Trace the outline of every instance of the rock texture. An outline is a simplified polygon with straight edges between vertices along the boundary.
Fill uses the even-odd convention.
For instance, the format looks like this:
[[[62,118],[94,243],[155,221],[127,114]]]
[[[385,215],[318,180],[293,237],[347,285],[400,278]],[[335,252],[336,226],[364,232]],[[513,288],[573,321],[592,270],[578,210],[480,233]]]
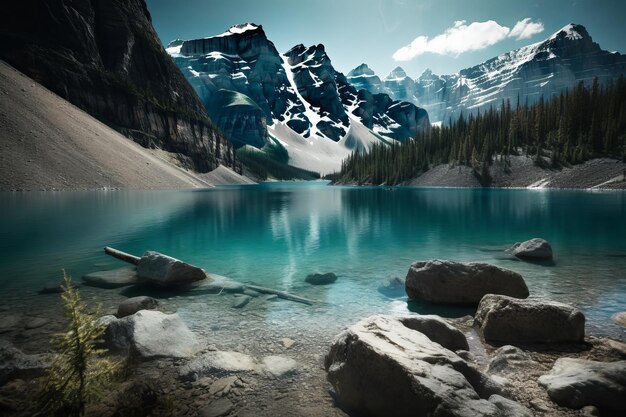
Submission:
[[[539,238],[534,238],[527,241],[516,243],[505,251],[521,259],[536,260],[552,260],[553,256],[553,252],[550,243],[543,239]]]
[[[16,378],[23,378],[28,379],[38,377],[49,367],[50,359],[47,355],[39,354],[32,355],[26,354],[12,345],[9,341],[0,340],[0,385],[4,385],[6,382]]]
[[[100,271],[95,272],[84,275],[82,279],[85,285],[96,287],[109,289],[122,287],[132,285],[138,283],[138,278],[135,266],[127,266],[112,270]]]
[[[106,347],[115,352],[126,352],[144,359],[163,357],[185,358],[193,355],[201,349],[201,345],[197,337],[185,324],[177,314],[166,314],[158,311],[142,310],[134,314],[120,319],[110,316],[105,316],[100,320],[107,326],[104,339]]]
[[[314,285],[324,285],[334,283],[337,279],[337,274],[330,272],[328,273],[316,273],[310,274],[305,278],[305,282]]]
[[[520,298],[529,297],[528,289],[521,275],[509,270],[485,263],[462,263],[444,260],[433,260],[429,261],[416,262],[411,265],[406,278],[406,293],[410,298],[435,303],[464,304],[478,304],[485,294],[502,294]]]
[[[626,72],[626,56],[619,53],[602,50],[582,25],[569,24],[543,41],[505,53],[475,66],[464,69],[458,73],[449,75],[437,75],[428,69],[415,79],[408,77],[402,68],[397,68],[381,81],[364,63],[349,73],[348,81],[356,87],[366,89],[374,93],[385,93],[395,100],[409,101],[427,110],[433,122],[447,122],[448,118],[457,118],[461,112],[470,113],[491,106],[499,106],[503,100],[509,100],[514,106],[518,99],[531,104],[542,96],[547,97],[567,89],[572,89],[581,81],[590,84],[595,76],[602,83],[606,83]]]
[[[475,316],[475,323],[479,325],[486,340],[508,343],[555,343],[582,342],[585,334],[585,318],[582,312],[569,305],[550,301],[541,302],[537,301],[522,300],[501,295],[487,294],[481,301]]]
[[[175,258],[152,251],[146,251],[137,264],[137,275],[140,282],[168,287],[175,286],[180,286],[207,279],[207,275],[205,271],[195,266],[186,263]]]
[[[467,339],[462,332],[451,325],[442,318],[435,315],[409,315],[399,317],[400,322],[407,328],[418,331],[424,334],[433,341],[452,351],[463,350],[469,350]]]
[[[432,341],[422,333],[408,328],[398,319],[388,316],[373,316],[359,322],[337,336],[325,359],[325,367],[328,373],[328,379],[335,389],[339,403],[346,411],[360,415],[388,415],[392,408],[394,416],[506,416],[507,412],[487,399],[494,394],[501,394],[499,386],[479,371],[471,366],[453,352]]]
[[[193,90],[163,49],[155,32],[144,0],[67,0],[51,1],[27,0],[11,3],[5,10],[10,16],[0,30],[0,57],[27,75],[96,118],[146,147],[156,147],[182,155],[181,160],[199,172],[207,172],[217,167],[219,163],[229,166],[236,165],[232,147],[215,128]]]
[[[128,316],[136,313],[141,310],[149,310],[156,309],[158,305],[158,301],[152,297],[144,296],[139,296],[133,297],[123,301],[118,307],[117,316],[120,318]]]
[[[626,411],[626,369],[626,361],[608,362],[607,363],[573,358],[560,358],[555,363],[551,371],[539,379],[539,383],[545,386],[551,399],[560,405],[572,408],[580,408],[591,405],[611,411]]]

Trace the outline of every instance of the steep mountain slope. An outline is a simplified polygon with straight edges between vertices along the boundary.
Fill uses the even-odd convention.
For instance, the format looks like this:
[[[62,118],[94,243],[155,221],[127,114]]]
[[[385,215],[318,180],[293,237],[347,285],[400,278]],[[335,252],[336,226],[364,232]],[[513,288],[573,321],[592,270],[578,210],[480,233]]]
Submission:
[[[122,188],[146,189],[151,188],[180,188],[209,187],[216,184],[249,182],[250,181],[222,165],[205,175],[183,169],[165,159],[171,154],[162,151],[145,149],[24,75],[0,60],[0,145],[0,191],[25,190]]]
[[[449,117],[456,117],[461,113],[500,104],[502,100],[510,100],[514,104],[519,96],[521,102],[535,103],[541,96],[547,98],[567,88],[571,88],[581,81],[590,84],[594,77],[598,77],[600,82],[604,83],[626,73],[626,56],[615,52],[604,51],[591,37],[582,25],[569,24],[545,40],[501,55],[476,66],[461,70],[458,74],[438,76],[427,70],[414,81],[398,68],[382,81],[382,87],[373,87],[370,91],[387,93],[394,99],[410,101],[426,109],[432,122],[447,121]],[[366,87],[358,78],[350,81],[356,86]],[[375,77],[374,73],[370,72],[369,77]]]
[[[349,83],[346,77],[334,69],[323,45],[304,46],[300,44],[281,55],[267,38],[262,26],[249,23],[235,26],[223,34],[207,38],[172,42],[167,50],[200,97],[209,114],[236,146],[251,145],[261,149],[268,141],[268,134],[277,139],[289,154],[289,164],[302,168],[323,173],[338,169],[342,159],[355,149],[365,149],[382,140],[405,140],[429,128],[428,113],[412,104],[394,101],[385,95],[359,91]],[[221,96],[238,97],[238,103],[246,102],[246,106],[232,106],[225,112]]]
[[[5,16],[0,27],[0,57],[21,71],[106,124],[146,147],[155,147],[181,154],[181,159],[190,167],[202,172],[210,171],[220,163],[234,165],[234,154],[231,144],[224,139],[208,118],[205,110],[193,90],[165,52],[152,26],[151,19],[144,0],[25,0],[4,5]]]

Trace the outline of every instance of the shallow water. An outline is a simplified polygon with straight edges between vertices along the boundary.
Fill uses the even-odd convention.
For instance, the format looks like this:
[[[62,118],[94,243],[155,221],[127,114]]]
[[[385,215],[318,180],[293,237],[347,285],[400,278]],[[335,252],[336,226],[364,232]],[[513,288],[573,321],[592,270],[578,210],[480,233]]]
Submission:
[[[315,308],[282,300],[249,307],[259,331],[298,329],[335,332],[337,328],[373,313],[415,311],[457,316],[472,312],[468,309],[437,307],[408,301],[402,292],[383,295],[377,288],[386,277],[404,277],[412,261],[433,258],[490,262],[522,273],[534,298],[548,298],[574,304],[586,313],[590,333],[623,337],[625,333],[610,321],[611,314],[626,310],[626,192],[604,191],[404,188],[399,189],[332,187],[319,183],[275,183],[205,190],[56,192],[0,194],[0,303],[34,311],[55,297],[36,295],[36,290],[59,279],[62,267],[76,279],[88,272],[122,266],[120,262],[104,255],[101,248],[110,246],[139,255],[146,250],[156,250],[187,261],[219,275],[292,292],[329,303]],[[555,265],[549,266],[513,261],[501,252],[509,243],[541,236],[551,242],[555,251]],[[209,326],[202,311],[216,308],[215,294],[174,299],[175,307],[196,327]],[[330,286],[313,287],[303,282],[306,275],[316,271],[337,273],[339,280]],[[232,311],[227,301],[218,307]]]

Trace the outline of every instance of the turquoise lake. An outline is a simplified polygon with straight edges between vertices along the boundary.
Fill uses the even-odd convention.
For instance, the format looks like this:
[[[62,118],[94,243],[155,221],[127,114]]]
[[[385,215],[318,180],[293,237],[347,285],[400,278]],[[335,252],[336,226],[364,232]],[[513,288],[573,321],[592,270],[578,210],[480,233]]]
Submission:
[[[341,315],[340,323],[349,323],[373,313],[411,311],[459,316],[472,311],[408,302],[404,293],[384,294],[377,289],[387,277],[404,277],[412,261],[437,258],[464,261],[485,261],[517,271],[525,278],[533,298],[547,298],[576,305],[586,313],[589,333],[624,337],[624,333],[609,319],[613,313],[626,310],[626,191],[407,188],[399,189],[335,187],[319,183],[272,183],[201,190],[165,191],[121,191],[0,193],[0,302],[35,308],[49,296],[35,294],[42,286],[58,281],[63,268],[77,280],[85,273],[122,266],[120,262],[104,255],[101,248],[108,245],[140,256],[145,250],[157,250],[233,279],[279,289],[327,302],[330,313],[323,316],[328,322]],[[514,242],[540,236],[551,242],[555,252],[555,265],[546,266],[512,260],[501,251]],[[264,309],[263,317],[270,322],[286,318],[290,312],[313,320],[305,305],[283,302]],[[307,273],[334,271],[340,278],[332,285],[314,288],[303,282]],[[202,309],[203,298],[195,298],[193,312]]]

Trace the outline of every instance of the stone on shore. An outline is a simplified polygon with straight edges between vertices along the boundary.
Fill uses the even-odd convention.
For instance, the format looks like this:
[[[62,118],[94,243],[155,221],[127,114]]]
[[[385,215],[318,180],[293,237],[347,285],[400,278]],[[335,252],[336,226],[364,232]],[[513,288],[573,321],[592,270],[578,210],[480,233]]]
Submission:
[[[337,274],[330,272],[328,273],[316,273],[310,274],[305,278],[305,282],[306,282],[312,285],[325,285],[333,283],[337,280]]]
[[[527,241],[516,243],[506,250],[506,252],[521,259],[532,260],[553,260],[553,253],[551,245],[546,240],[539,238],[534,238]]]
[[[539,343],[563,343],[582,342],[585,334],[585,318],[582,312],[569,305],[551,301],[529,301],[501,295],[489,294],[484,296],[479,305],[475,317],[475,323],[479,325],[486,340],[495,342],[528,344]]]
[[[494,356],[489,363],[487,371],[490,374],[506,375],[520,369],[527,369],[538,364],[533,362],[529,354],[517,347],[509,345],[505,345],[497,349]]]
[[[120,318],[128,316],[136,313],[141,310],[151,310],[156,309],[158,305],[158,301],[152,297],[146,296],[138,296],[124,300],[118,307],[117,316]]]
[[[488,398],[488,401],[496,405],[504,413],[501,415],[508,417],[534,417],[534,413],[529,409],[516,402],[496,394],[493,395]]]
[[[259,371],[260,367],[259,363],[252,357],[242,353],[231,351],[211,351],[196,357],[180,369],[179,374],[180,378],[184,380],[195,380],[204,376],[211,375],[220,375],[244,372],[254,372]]]
[[[207,273],[202,269],[179,260],[175,258],[152,251],[146,251],[137,264],[137,274],[140,282],[145,283],[168,287],[184,285],[203,280],[207,278]]]
[[[107,328],[105,332],[105,346],[113,351],[128,352],[133,355],[146,359],[162,357],[187,358],[201,350],[201,345],[195,334],[189,329],[177,314],[166,314],[158,311],[148,310],[141,310],[134,314],[118,319],[113,316],[106,316],[100,319],[101,323],[106,324]]]
[[[549,373],[540,377],[538,382],[546,388],[551,399],[559,405],[578,409],[588,405],[597,406],[600,410],[621,411],[626,411],[626,361],[608,362],[600,362],[582,359],[568,358],[559,358]]]
[[[135,266],[126,266],[116,269],[103,271],[99,271],[87,274],[82,277],[84,284],[90,286],[107,289],[113,289],[132,285],[138,283],[137,272]]]
[[[328,380],[333,386],[340,404],[347,412],[361,415],[389,415],[391,409],[394,416],[430,416],[434,415],[459,416],[506,416],[507,412],[502,410],[497,404],[486,399],[495,394],[501,394],[502,387],[451,351],[434,342],[422,333],[408,328],[397,317],[377,315],[360,321],[337,336],[325,359],[325,368],[328,373]]]
[[[623,327],[626,327],[626,312],[620,312],[613,315],[612,318],[615,323]]]
[[[9,341],[0,340],[0,386],[9,381],[18,378],[27,379],[31,379],[42,375],[49,366],[51,358],[47,355],[43,354],[26,354],[12,345]]]
[[[200,410],[199,415],[201,417],[220,417],[228,415],[232,410],[234,408],[234,404],[227,398],[219,398]]]
[[[485,294],[502,294],[520,298],[527,298],[529,294],[524,278],[516,272],[485,263],[464,263],[442,260],[432,260],[423,262],[416,262],[411,265],[406,278],[406,293],[410,298],[435,303],[460,304],[468,304],[473,305],[478,304]]]
[[[461,331],[451,325],[439,316],[433,315],[407,315],[398,318],[407,328],[418,331],[424,334],[431,340],[452,351],[463,350],[469,350],[467,339]]]

